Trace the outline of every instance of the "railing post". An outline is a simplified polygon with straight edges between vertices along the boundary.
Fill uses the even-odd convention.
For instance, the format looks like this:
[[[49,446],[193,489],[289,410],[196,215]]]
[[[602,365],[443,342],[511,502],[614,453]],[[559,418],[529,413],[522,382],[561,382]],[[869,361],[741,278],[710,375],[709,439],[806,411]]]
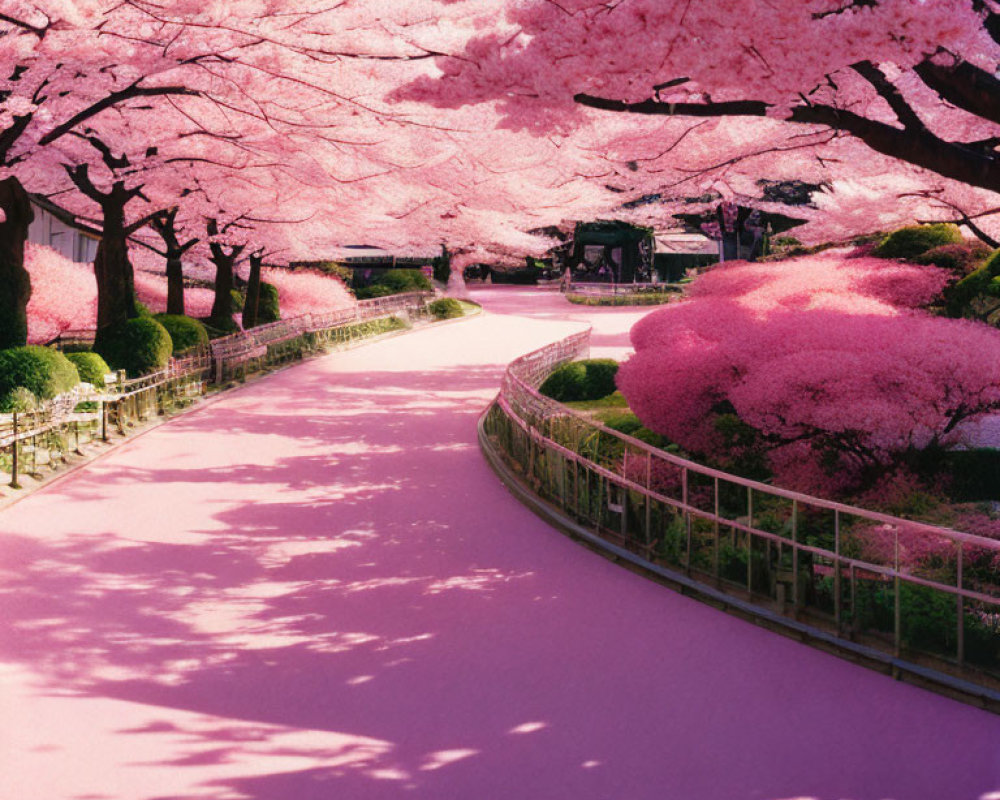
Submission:
[[[748,486],[747,489],[747,559],[747,591],[751,596],[753,592],[753,571],[752,567],[753,563],[753,535],[751,531],[753,527],[753,493],[752,488]]]
[[[799,570],[798,520],[798,501],[793,498],[792,505],[792,561],[793,583],[792,591],[794,616],[797,617],[800,601],[799,581],[800,583]]]
[[[840,520],[839,509],[834,509],[834,582],[834,613],[838,634],[840,633],[842,612],[841,605],[841,575],[840,552]]]
[[[689,476],[687,467],[682,468],[682,502],[684,506],[685,536],[686,534],[686,560],[685,567],[688,574],[690,574],[691,568],[692,544],[692,524],[691,515],[688,507],[689,493],[688,480]]]
[[[714,540],[713,561],[713,574],[718,587],[720,580],[720,527],[719,523],[720,509],[719,486],[719,479],[717,475],[714,478],[714,510],[713,531]]]
[[[12,465],[12,475],[10,483],[11,488],[17,489],[21,488],[18,482],[19,463],[18,446],[19,424],[18,413],[15,409],[13,416]]]
[[[964,596],[962,593],[964,589],[963,571],[964,551],[963,545],[961,541],[957,541],[958,554],[957,555],[957,586],[958,592],[956,601],[957,625],[957,661],[960,667],[964,664]]]
[[[101,401],[101,437],[104,442],[108,442],[108,414],[107,401],[103,398]]]
[[[897,658],[901,652],[901,582],[899,572],[899,528],[895,525],[894,532],[894,653]]]

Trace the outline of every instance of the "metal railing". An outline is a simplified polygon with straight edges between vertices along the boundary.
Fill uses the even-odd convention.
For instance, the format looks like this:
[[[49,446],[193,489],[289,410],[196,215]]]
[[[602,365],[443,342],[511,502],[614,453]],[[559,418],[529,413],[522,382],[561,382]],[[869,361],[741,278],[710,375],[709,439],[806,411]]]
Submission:
[[[108,441],[112,431],[124,436],[131,427],[152,417],[164,415],[203,394],[210,378],[219,384],[230,378],[244,378],[252,371],[294,359],[333,343],[345,343],[380,332],[379,322],[395,316],[409,317],[421,315],[432,292],[418,292],[363,300],[350,308],[323,314],[307,314],[261,326],[212,341],[209,346],[172,360],[164,369],[128,380],[123,372],[110,374],[103,389],[82,384],[36,409],[0,415],[0,471],[10,475],[8,484],[16,489],[23,474],[40,475],[43,467],[56,468],[85,444],[98,440]],[[88,331],[75,331],[66,339],[78,343],[88,341]]]
[[[537,386],[556,366],[588,354],[589,330],[525,355],[508,366],[499,395],[483,417],[483,431],[521,481],[563,515],[646,565],[666,569],[758,608],[846,641],[947,672],[995,691],[1000,677],[1000,542],[946,528],[903,519],[783,489],[706,467],[608,428],[538,393]]]
[[[681,287],[677,284],[663,283],[620,283],[598,282],[579,282],[573,281],[568,284],[566,293],[594,297],[614,297],[644,294],[660,294],[679,291]]]

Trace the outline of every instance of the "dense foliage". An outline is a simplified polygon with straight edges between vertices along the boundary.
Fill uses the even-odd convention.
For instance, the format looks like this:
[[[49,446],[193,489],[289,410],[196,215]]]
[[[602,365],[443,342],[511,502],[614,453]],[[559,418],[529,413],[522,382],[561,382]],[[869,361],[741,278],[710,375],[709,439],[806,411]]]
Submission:
[[[935,317],[918,309],[936,297],[949,277],[943,270],[862,258],[849,260],[820,256],[773,264],[732,263],[696,279],[689,299],[648,315],[631,330],[635,354],[619,370],[618,385],[641,420],[690,452],[717,461],[745,455],[751,463],[761,452],[780,483],[809,491],[838,491],[869,485],[922,450],[961,446],[964,423],[1000,408],[1000,332],[977,323]]]
[[[280,320],[279,293],[277,287],[273,284],[261,281],[260,286],[260,290],[258,304],[257,324],[264,324]]]
[[[16,397],[11,394],[19,387],[26,390],[39,400],[47,400],[72,389],[81,381],[76,367],[66,356],[54,349],[33,345],[0,350],[0,411],[10,411],[15,404]]]
[[[453,298],[440,298],[428,304],[427,309],[430,314],[438,320],[442,320],[461,317],[464,313],[461,303],[457,300]]]
[[[882,258],[893,258],[912,259],[932,249],[945,245],[954,245],[963,243],[961,233],[956,226],[949,224],[934,224],[904,227],[892,232],[875,248],[873,255]]]
[[[618,363],[612,359],[590,359],[570,362],[559,367],[550,374],[538,389],[541,393],[560,402],[594,400],[608,396],[615,391],[615,376],[618,370]]]
[[[181,315],[158,314],[154,317],[166,330],[169,334],[172,342],[172,353],[176,355],[190,350],[194,348],[207,345],[209,341],[209,337],[204,325],[196,319]]]
[[[112,371],[106,362],[99,354],[92,352],[75,352],[66,354],[67,359],[73,363],[78,372],[80,381],[91,384],[98,389],[103,389],[105,385],[105,376]]]
[[[357,299],[363,299],[417,291],[432,291],[432,285],[422,271],[417,269],[391,269],[378,276],[370,286],[356,290]]]
[[[113,328],[95,343],[95,351],[99,353],[113,369],[124,369],[131,378],[163,368],[168,363],[173,347],[170,336],[165,327],[153,317],[144,316],[129,320]]]

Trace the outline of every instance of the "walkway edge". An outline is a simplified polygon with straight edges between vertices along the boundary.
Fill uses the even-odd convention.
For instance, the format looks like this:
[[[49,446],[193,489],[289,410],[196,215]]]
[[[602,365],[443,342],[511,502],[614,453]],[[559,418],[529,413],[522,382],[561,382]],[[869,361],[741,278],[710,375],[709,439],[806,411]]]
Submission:
[[[893,657],[875,649],[841,639],[819,629],[767,611],[716,590],[681,573],[649,563],[629,551],[603,540],[534,493],[509,467],[486,433],[484,424],[492,402],[478,419],[477,429],[480,448],[488,464],[504,485],[519,502],[559,531],[613,562],[682,594],[769,630],[896,679],[1000,715],[1000,693],[926,667]]]

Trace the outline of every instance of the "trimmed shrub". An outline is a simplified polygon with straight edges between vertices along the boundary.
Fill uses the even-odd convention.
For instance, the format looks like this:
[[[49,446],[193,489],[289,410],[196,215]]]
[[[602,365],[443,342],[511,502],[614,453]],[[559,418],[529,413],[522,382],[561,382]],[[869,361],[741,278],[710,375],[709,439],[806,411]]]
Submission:
[[[79,374],[73,363],[58,350],[35,345],[0,350],[0,411],[13,410],[8,405],[18,402],[14,391],[21,386],[39,400],[47,400],[70,390],[80,382]]]
[[[427,307],[430,314],[438,320],[442,320],[461,317],[465,315],[460,302],[453,298],[441,298],[430,303]]]
[[[584,399],[598,399],[610,395],[616,391],[615,377],[618,370],[618,363],[612,359],[590,359],[583,362],[585,366],[584,391],[586,396]]]
[[[931,249],[914,259],[916,263],[920,264],[937,266],[951,271],[962,277],[976,270],[991,253],[991,249],[981,242],[964,242],[960,244],[943,245]]]
[[[235,289],[231,289],[230,292],[234,314],[244,311],[245,301],[245,297],[241,292]]]
[[[66,356],[76,367],[81,382],[89,383],[98,388],[103,389],[105,385],[104,378],[111,370],[102,357],[97,353],[86,351],[82,352],[67,353]]]
[[[419,291],[432,291],[432,285],[420,269],[392,269],[377,278],[374,284],[389,287],[395,293],[401,293]]]
[[[163,325],[152,317],[140,317],[131,319],[109,331],[95,343],[95,351],[99,353],[113,369],[124,369],[131,378],[160,369],[168,363],[172,350],[172,342],[169,334]]]
[[[548,376],[539,388],[540,393],[560,402],[585,400],[583,389],[586,372],[583,362],[577,361],[561,365]]]
[[[874,251],[874,256],[882,258],[891,258],[912,259],[933,248],[949,244],[963,244],[963,239],[957,225],[943,223],[927,225],[907,226],[892,232],[884,239]]]
[[[560,402],[594,400],[610,395],[616,390],[614,379],[618,369],[618,363],[611,359],[591,359],[587,360],[570,362],[559,367],[550,374],[542,384],[539,390],[542,394]]]
[[[209,335],[204,325],[197,320],[183,315],[157,314],[154,318],[165,328],[171,337],[174,356],[194,348],[207,345],[209,341]]]
[[[388,286],[374,284],[369,286],[360,288],[355,291],[356,299],[361,300],[387,296],[398,293]]]
[[[270,283],[261,281],[258,303],[258,307],[257,324],[260,325],[280,320],[279,297],[277,287]]]

